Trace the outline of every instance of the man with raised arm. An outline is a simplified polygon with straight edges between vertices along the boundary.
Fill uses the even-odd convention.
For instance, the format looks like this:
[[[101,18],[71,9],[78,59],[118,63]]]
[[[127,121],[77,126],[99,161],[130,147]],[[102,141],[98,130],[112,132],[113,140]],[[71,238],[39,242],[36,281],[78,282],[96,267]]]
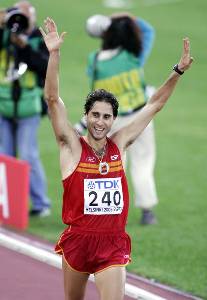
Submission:
[[[112,94],[104,90],[96,90],[88,95],[84,106],[88,130],[86,136],[80,137],[68,121],[65,106],[59,95],[58,73],[60,56],[60,49],[65,33],[59,36],[53,19],[47,18],[45,22],[45,31],[41,29],[46,45],[50,54],[45,85],[45,92],[52,124],[60,151],[60,166],[64,190],[63,197],[63,209],[62,214],[63,222],[68,225],[57,243],[56,252],[63,255],[63,264],[65,299],[76,300],[84,298],[86,284],[90,274],[94,274],[96,285],[100,294],[100,300],[108,299],[119,300],[124,298],[125,274],[125,267],[130,261],[131,244],[129,236],[125,231],[128,212],[129,197],[127,183],[122,163],[122,159],[126,149],[137,137],[152,119],[156,113],[160,111],[169,98],[181,76],[190,66],[193,60],[190,55],[190,45],[188,37],[183,40],[183,52],[179,63],[174,67],[173,71],[165,82],[157,91],[143,108],[138,116],[132,123],[115,133],[110,138],[106,137],[118,113],[118,101]]]

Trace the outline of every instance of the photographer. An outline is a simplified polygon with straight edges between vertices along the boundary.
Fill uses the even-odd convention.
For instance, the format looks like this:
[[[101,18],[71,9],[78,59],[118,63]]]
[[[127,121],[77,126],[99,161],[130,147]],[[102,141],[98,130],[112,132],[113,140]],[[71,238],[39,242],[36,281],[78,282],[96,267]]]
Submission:
[[[50,214],[50,202],[47,196],[47,190],[45,176],[43,168],[39,158],[39,153],[37,141],[37,131],[40,124],[42,109],[42,100],[44,82],[48,60],[48,52],[43,41],[39,30],[36,26],[36,12],[34,7],[27,1],[20,1],[11,8],[1,10],[0,15],[0,153],[16,157],[28,161],[30,168],[30,194],[33,206],[30,211],[30,215],[35,216],[45,216]]]

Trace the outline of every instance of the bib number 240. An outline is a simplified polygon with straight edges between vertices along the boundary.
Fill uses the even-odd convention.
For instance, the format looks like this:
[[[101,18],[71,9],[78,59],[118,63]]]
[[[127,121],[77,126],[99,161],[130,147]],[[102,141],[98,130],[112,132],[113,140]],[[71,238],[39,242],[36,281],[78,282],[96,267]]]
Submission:
[[[84,214],[121,214],[123,207],[123,195],[122,191],[121,178],[108,178],[110,179],[99,180],[99,179],[87,181],[89,180],[87,178],[84,186]]]

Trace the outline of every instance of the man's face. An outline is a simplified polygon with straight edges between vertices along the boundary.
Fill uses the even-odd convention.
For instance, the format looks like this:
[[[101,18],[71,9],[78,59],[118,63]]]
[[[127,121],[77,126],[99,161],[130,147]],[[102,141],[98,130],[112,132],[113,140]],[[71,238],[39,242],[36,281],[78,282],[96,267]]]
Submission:
[[[86,116],[88,132],[95,140],[100,140],[106,137],[106,136],[110,130],[114,120],[113,112],[111,104],[109,103],[104,102],[96,101],[91,109]]]

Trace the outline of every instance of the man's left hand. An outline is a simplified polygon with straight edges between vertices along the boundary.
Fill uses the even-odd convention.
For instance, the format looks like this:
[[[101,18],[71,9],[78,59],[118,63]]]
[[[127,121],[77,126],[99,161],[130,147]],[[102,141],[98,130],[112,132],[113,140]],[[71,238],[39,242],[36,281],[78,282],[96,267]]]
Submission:
[[[183,39],[183,52],[180,60],[178,64],[178,69],[184,72],[186,70],[190,67],[193,61],[193,57],[190,56],[190,44],[189,37],[188,39],[187,37]]]

